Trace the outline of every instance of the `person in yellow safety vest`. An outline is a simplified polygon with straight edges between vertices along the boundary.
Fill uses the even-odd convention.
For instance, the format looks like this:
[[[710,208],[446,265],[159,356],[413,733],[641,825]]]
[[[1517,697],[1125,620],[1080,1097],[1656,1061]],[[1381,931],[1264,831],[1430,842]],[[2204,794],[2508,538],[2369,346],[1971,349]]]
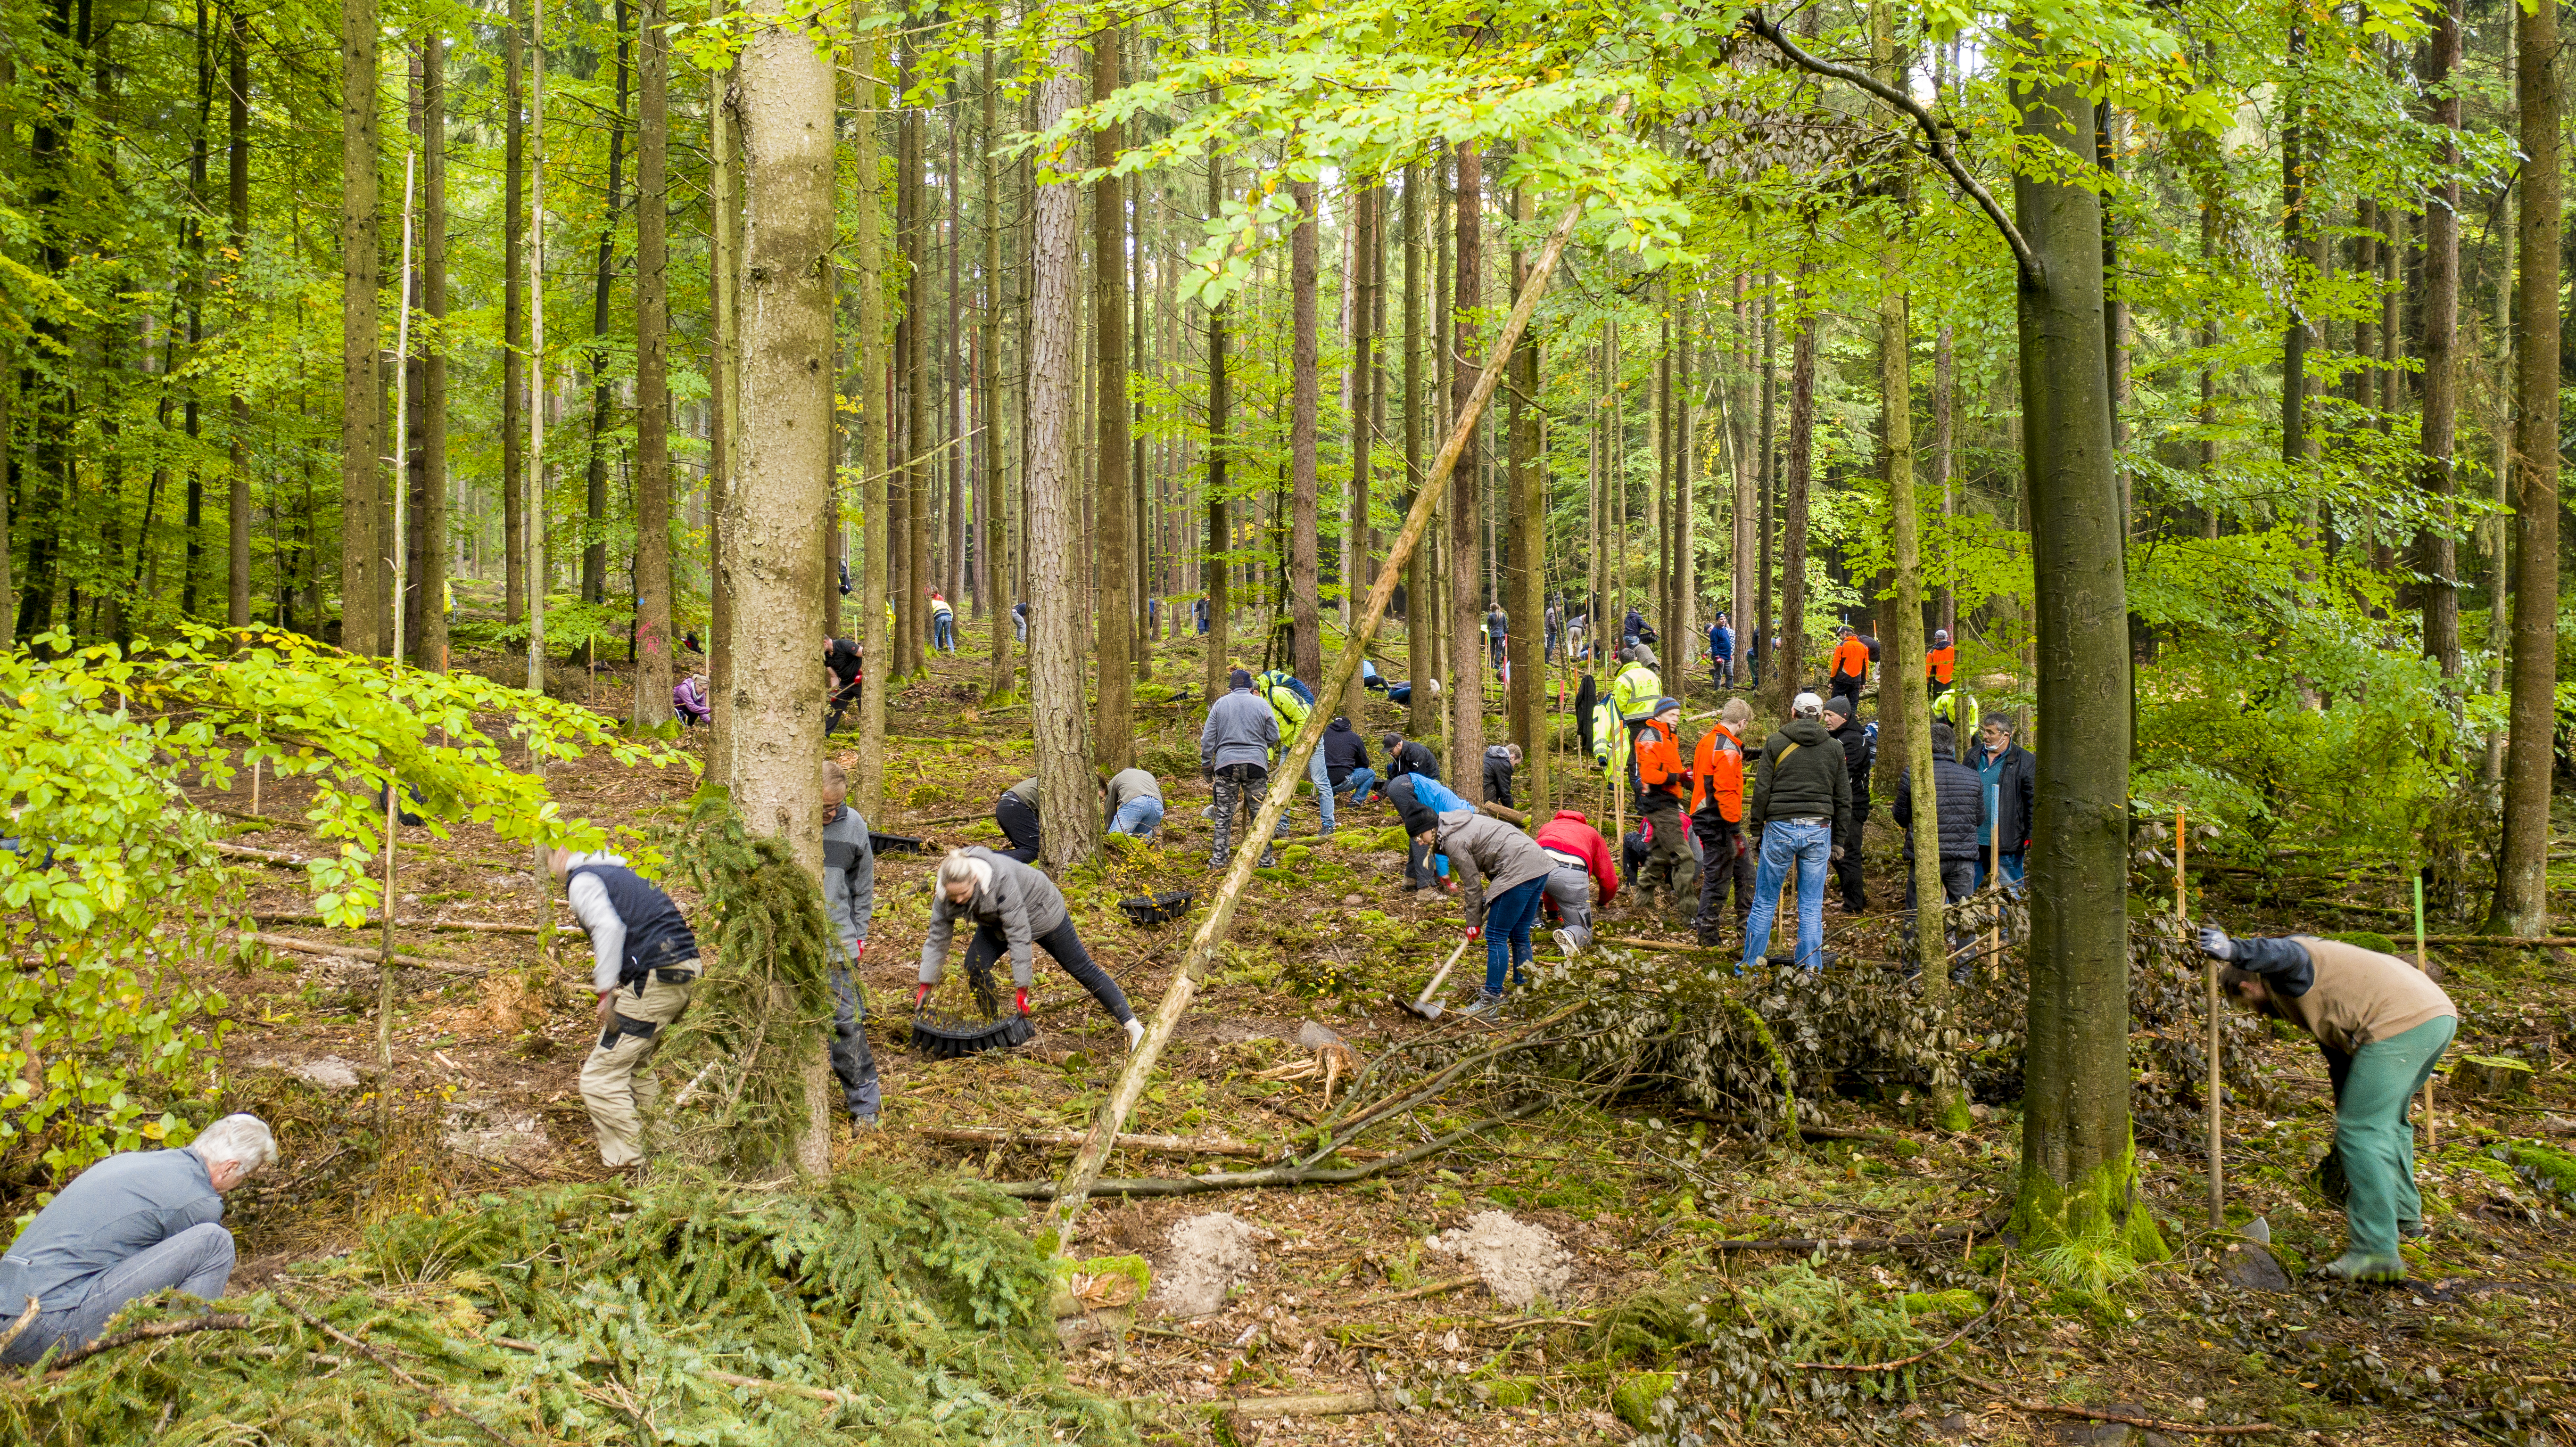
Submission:
[[[1979,728],[1980,710],[1974,695],[1966,690],[1954,688],[1943,692],[1931,702],[1931,712],[1934,720],[1950,722],[1955,734],[1964,735],[1973,733]]]
[[[1291,674],[1284,670],[1265,670],[1255,679],[1256,690],[1270,706],[1277,721],[1281,744],[1273,763],[1284,757],[1297,731],[1307,719],[1313,708]],[[1334,802],[1328,782],[1318,782],[1316,788],[1321,818],[1320,833],[1328,837],[1335,827]],[[1324,756],[1320,748],[1310,758],[1309,777],[1319,780],[1325,779]],[[1289,830],[1288,816],[1283,814],[1279,829],[1283,838]]]
[[[1620,727],[1604,729],[1596,717],[1595,748],[1607,774],[1614,775],[1627,767],[1632,735],[1654,716],[1656,703],[1663,696],[1656,658],[1650,647],[1640,642],[1623,650],[1624,665],[1609,690],[1608,703]]]

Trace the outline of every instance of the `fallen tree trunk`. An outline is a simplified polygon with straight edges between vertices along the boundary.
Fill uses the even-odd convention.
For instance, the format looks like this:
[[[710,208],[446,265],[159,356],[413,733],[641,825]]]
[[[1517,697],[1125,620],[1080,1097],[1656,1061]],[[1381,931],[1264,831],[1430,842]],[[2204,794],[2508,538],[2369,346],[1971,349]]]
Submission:
[[[1476,1123],[1366,1165],[1348,1168],[1318,1169],[1308,1166],[1283,1166],[1254,1170],[1210,1173],[1196,1177],[1103,1179],[1095,1176],[1087,1187],[1091,1193],[1133,1196],[1161,1196],[1256,1188],[1354,1184],[1438,1153],[1475,1134],[1535,1113],[1550,1102],[1543,1099]],[[994,1183],[999,1193],[1021,1199],[1044,1200],[1055,1198],[1061,1189],[1058,1182],[1042,1180]]]
[[[295,937],[255,931],[240,931],[237,936],[246,941],[288,951],[368,963],[380,963],[381,953],[375,948],[337,945],[299,939]],[[456,975],[482,975],[488,973],[488,968],[397,953],[393,962],[398,966]]]
[[[397,920],[397,928],[409,930],[525,935],[539,935],[541,926],[484,921],[423,920],[409,921]],[[260,924],[326,926],[327,922],[317,913],[287,914],[263,914],[248,916]],[[583,931],[573,926],[553,926],[557,935],[582,935]],[[381,927],[381,916],[371,916],[363,928],[372,929]]]
[[[1147,1030],[1094,1117],[1088,1137],[1059,1185],[1050,1186],[1058,1254],[1070,1256],[1075,1239],[1073,1226],[1159,1058],[1198,989],[1198,983],[1220,943],[1228,936],[1235,910],[1292,799],[1326,728],[1328,709],[1313,709],[1278,763],[1258,815],[1248,829]],[[1580,200],[1566,209],[1539,252],[1446,441],[1442,445],[1395,540],[1388,549],[1364,609],[1318,692],[1320,699],[1342,698],[1358,673],[1361,658],[1391,608],[1393,590],[1429,526],[1434,508],[1489,403],[1585,207]],[[1624,96],[1612,107],[1611,121],[1623,120],[1632,102]]]
[[[964,1144],[1004,1145],[1077,1146],[1088,1138],[1084,1133],[1057,1131],[1034,1131],[969,1127],[926,1127],[915,1132],[925,1139]],[[1228,1138],[1202,1138],[1122,1133],[1117,1138],[1117,1149],[1172,1154],[1262,1156],[1266,1148],[1254,1143]]]
[[[268,866],[301,869],[307,861],[303,857],[283,852],[218,840],[210,842],[210,847],[220,855],[251,860]]]

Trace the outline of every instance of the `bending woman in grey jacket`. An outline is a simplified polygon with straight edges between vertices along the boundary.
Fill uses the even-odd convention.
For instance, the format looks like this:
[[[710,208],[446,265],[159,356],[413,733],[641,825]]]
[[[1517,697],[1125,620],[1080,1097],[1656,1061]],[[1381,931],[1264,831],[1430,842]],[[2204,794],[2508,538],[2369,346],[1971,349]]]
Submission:
[[[1118,984],[1090,958],[1071,921],[1063,896],[1050,879],[1034,868],[979,845],[950,850],[938,869],[931,917],[922,952],[916,994],[916,1008],[944,976],[946,958],[957,923],[963,918],[975,927],[963,963],[979,1003],[994,1014],[1000,1007],[989,977],[992,964],[1007,948],[1011,958],[1016,1008],[1025,1016],[1032,977],[1031,945],[1042,948],[1124,1028],[1132,1050],[1144,1031]]]

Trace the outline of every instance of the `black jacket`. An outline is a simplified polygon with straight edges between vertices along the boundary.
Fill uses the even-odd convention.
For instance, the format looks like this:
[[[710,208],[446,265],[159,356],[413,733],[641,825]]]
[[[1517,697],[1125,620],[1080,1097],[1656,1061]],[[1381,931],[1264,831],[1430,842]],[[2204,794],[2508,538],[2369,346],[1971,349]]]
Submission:
[[[1486,800],[1507,807],[1516,807],[1513,786],[1515,766],[1506,747],[1489,746],[1483,758],[1483,774]]]
[[[826,666],[844,687],[860,677],[863,666],[861,650],[854,641],[844,638],[834,638],[826,652]]]
[[[1338,787],[1346,781],[1354,768],[1369,766],[1369,757],[1364,738],[1350,727],[1346,720],[1337,719],[1330,724],[1321,744],[1331,785]]]
[[[1424,773],[1435,779],[1441,778],[1436,754],[1424,745],[1407,739],[1396,746],[1389,758],[1387,776],[1391,779],[1410,773]]]
[[[1978,856],[1978,833],[1986,821],[1983,782],[1976,770],[1955,761],[1950,754],[1935,747],[1932,759],[1941,858],[1969,860]],[[1900,778],[1891,812],[1896,824],[1909,831],[1906,837],[1911,848],[1911,774]]]
[[[2011,743],[1999,757],[2000,768],[1996,779],[1997,791],[1995,836],[2001,853],[2009,854],[2027,852],[2035,798],[2035,756],[2017,743]],[[1985,761],[1981,748],[1972,758],[1982,775]]]
[[[1865,818],[1871,804],[1871,772],[1870,743],[1865,725],[1856,718],[1847,718],[1843,728],[1831,732],[1831,736],[1843,748],[1856,818]]]
[[[1820,817],[1830,819],[1837,839],[1849,839],[1855,815],[1844,752],[1816,719],[1796,719],[1767,739],[1744,816],[1748,826],[1780,819]]]

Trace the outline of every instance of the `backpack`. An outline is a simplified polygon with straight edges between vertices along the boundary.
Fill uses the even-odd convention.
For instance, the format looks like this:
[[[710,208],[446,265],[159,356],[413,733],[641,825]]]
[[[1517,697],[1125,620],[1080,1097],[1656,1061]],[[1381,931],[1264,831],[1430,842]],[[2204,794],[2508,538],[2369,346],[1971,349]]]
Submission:
[[[1864,773],[1873,770],[1878,746],[1879,730],[1876,722],[1868,722],[1863,725],[1865,744],[1861,768]]]
[[[1870,661],[1874,663],[1881,661],[1881,641],[1872,635],[1859,635],[1861,641],[1865,644]]]

